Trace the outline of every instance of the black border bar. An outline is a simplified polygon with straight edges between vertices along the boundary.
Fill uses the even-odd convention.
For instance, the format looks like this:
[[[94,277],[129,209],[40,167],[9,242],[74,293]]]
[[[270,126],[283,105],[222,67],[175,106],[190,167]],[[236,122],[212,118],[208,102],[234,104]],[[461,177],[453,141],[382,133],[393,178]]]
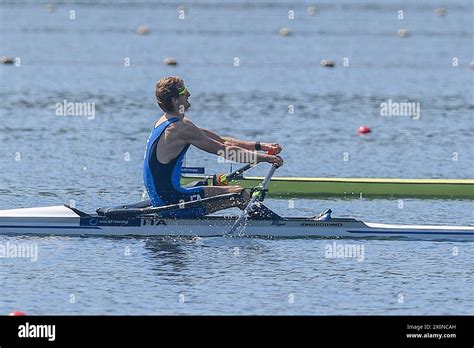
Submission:
[[[16,317],[2,316],[0,320],[0,344],[1,348],[13,346],[43,346],[87,344],[110,345],[126,344],[134,346],[172,344],[217,344],[221,345],[234,344],[272,344],[299,345],[303,344],[348,345],[391,345],[430,346],[441,345],[474,347],[474,316],[329,316],[149,316],[20,316]],[[46,338],[18,338],[19,326],[26,325],[55,325],[55,341],[50,341]],[[407,337],[414,334],[420,337]]]

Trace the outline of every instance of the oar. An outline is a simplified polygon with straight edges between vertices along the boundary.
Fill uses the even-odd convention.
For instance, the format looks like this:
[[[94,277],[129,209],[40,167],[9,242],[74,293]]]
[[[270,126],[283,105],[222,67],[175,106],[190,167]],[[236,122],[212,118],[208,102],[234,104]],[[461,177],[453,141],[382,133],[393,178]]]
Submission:
[[[270,169],[263,181],[260,187],[255,191],[253,193],[250,201],[239,217],[228,232],[228,234],[233,234],[237,229],[242,222],[245,221],[246,216],[251,212],[255,203],[261,196],[265,190],[267,190],[268,185],[274,173],[277,168],[277,166],[273,164]]]
[[[220,174],[214,175],[213,180],[213,185],[216,186],[223,186],[227,185],[233,180],[236,178],[240,177],[244,172],[252,168],[258,164],[256,163],[249,163],[232,172],[225,174]],[[277,154],[275,150],[269,150],[268,149],[267,154],[271,155],[275,155]]]

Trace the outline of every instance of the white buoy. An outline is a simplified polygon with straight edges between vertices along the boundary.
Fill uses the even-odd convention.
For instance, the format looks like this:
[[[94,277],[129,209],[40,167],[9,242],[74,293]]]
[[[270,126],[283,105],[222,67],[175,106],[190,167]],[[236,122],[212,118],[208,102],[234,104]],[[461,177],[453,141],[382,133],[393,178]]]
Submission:
[[[320,64],[322,65],[320,66],[327,67],[333,67],[335,66],[335,62],[332,60],[322,60]]]
[[[14,62],[14,58],[5,56],[1,56],[3,57],[0,57],[0,63],[5,64],[13,64]]]
[[[291,30],[289,28],[285,27],[281,28],[279,33],[280,33],[281,36],[288,36],[292,34]]]
[[[138,27],[136,32],[141,35],[145,35],[150,33],[150,29],[146,26],[143,25]]]
[[[307,9],[307,14],[311,16],[312,16],[316,15],[317,11],[317,7],[315,6],[308,6]]]
[[[187,14],[188,10],[188,9],[185,5],[181,5],[177,7],[177,9],[178,13],[182,13]]]
[[[176,66],[178,64],[176,59],[172,58],[165,58],[163,61],[164,64],[167,65]]]
[[[50,12],[50,13],[55,11],[56,7],[54,4],[50,3],[49,2],[46,6],[47,11]]]
[[[447,11],[447,9],[445,8],[436,8],[434,11],[436,15],[441,16],[442,16],[446,15]]]
[[[410,34],[409,30],[404,28],[402,28],[398,30],[398,36],[401,37],[408,37]]]

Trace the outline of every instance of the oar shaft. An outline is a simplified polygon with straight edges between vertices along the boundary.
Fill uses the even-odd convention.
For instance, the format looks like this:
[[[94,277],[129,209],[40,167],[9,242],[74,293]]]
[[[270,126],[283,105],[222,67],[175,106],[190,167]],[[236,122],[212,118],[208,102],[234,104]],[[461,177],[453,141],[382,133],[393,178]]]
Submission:
[[[264,181],[262,183],[262,187],[266,190],[271,179],[274,174],[274,173],[277,168],[275,165],[272,165],[272,166],[264,179]]]
[[[251,198],[250,202],[242,212],[238,219],[235,222],[229,231],[230,234],[234,233],[238,227],[245,219],[246,215],[248,215],[252,209],[255,203],[259,196],[260,195],[254,194]],[[272,166],[267,174],[264,179],[261,186],[265,190],[266,190],[271,179],[276,169],[277,169],[276,165],[272,165]]]
[[[230,181],[234,179],[235,177],[240,175],[244,172],[248,170],[254,166],[254,164],[250,164],[250,163],[226,175],[227,179]]]

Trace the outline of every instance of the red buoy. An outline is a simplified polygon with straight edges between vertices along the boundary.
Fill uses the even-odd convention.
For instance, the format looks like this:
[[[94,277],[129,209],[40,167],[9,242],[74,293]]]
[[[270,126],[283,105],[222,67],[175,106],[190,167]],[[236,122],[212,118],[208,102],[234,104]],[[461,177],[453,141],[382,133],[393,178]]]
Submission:
[[[371,133],[371,129],[367,126],[364,125],[364,126],[359,127],[358,132],[358,134],[364,134]]]
[[[9,312],[9,316],[24,316],[27,315],[23,312],[21,311],[14,311],[10,313]]]

